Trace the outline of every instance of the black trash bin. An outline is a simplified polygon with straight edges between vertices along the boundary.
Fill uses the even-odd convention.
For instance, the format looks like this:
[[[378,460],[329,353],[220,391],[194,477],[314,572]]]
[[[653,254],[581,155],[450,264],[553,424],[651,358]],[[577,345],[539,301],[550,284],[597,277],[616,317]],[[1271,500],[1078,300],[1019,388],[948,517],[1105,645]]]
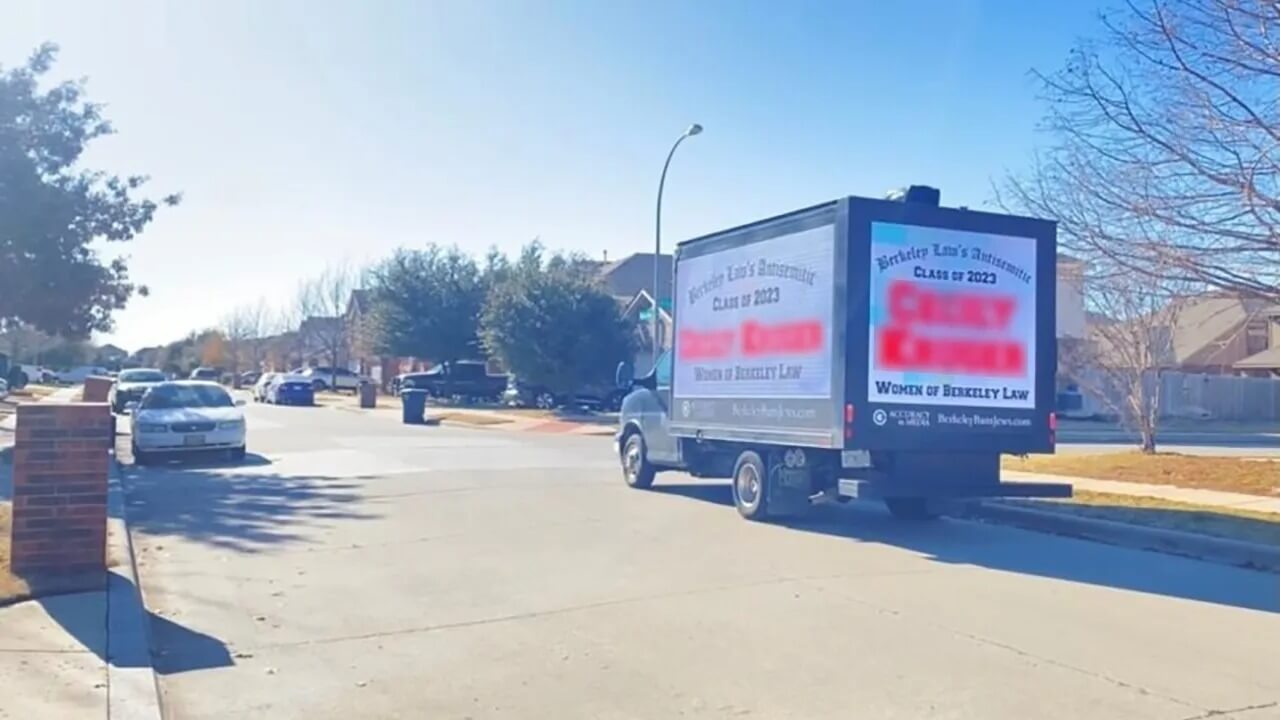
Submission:
[[[428,391],[420,389],[403,389],[400,394],[402,405],[402,420],[404,424],[424,424],[425,407]]]

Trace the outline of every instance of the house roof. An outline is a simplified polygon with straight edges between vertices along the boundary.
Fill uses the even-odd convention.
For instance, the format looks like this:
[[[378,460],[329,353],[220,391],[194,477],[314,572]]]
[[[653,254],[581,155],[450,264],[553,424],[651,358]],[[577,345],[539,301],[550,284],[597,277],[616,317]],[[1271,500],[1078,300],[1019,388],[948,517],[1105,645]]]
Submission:
[[[340,330],[342,319],[337,317],[319,316],[312,316],[304,319],[300,325],[298,332],[303,335],[332,333]]]
[[[1227,357],[1214,357],[1222,351],[1243,331],[1243,326],[1263,309],[1264,303],[1256,300],[1231,297],[1208,297],[1189,303],[1179,310],[1172,340],[1173,361],[1178,365],[1194,360],[1202,362],[1229,361]]]
[[[651,296],[646,290],[642,290],[629,300],[619,299],[624,304],[623,315],[628,316],[635,314],[640,310],[652,308],[654,304]],[[665,308],[659,306],[658,310],[660,319],[670,322],[671,317],[670,312]]]
[[[366,311],[371,297],[371,291],[367,289],[353,289],[348,304],[347,313],[349,314],[353,312],[362,313]]]
[[[636,253],[600,268],[600,277],[608,292],[616,297],[635,298],[642,290],[651,294],[653,285],[654,253]],[[671,297],[672,255],[664,254],[658,257],[659,271],[659,295],[662,299]]]
[[[1232,366],[1237,369],[1259,369],[1280,370],[1280,346],[1276,346],[1262,351],[1239,361]]]

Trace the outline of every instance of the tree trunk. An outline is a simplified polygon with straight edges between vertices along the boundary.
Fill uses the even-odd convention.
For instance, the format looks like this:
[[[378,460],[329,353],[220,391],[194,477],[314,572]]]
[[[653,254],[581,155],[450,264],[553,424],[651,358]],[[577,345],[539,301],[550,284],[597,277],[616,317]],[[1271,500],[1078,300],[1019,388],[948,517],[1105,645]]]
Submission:
[[[1141,437],[1141,452],[1144,454],[1156,454],[1156,440],[1154,428],[1144,428],[1140,431]]]

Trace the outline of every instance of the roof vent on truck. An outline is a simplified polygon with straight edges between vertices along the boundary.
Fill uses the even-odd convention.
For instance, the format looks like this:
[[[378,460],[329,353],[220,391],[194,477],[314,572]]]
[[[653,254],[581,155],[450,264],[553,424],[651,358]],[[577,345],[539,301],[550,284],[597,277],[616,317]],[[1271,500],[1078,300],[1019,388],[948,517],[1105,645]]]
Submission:
[[[897,189],[887,194],[886,199],[891,201],[932,206],[936,207],[940,205],[940,190],[929,186],[917,185],[912,185],[906,188]]]

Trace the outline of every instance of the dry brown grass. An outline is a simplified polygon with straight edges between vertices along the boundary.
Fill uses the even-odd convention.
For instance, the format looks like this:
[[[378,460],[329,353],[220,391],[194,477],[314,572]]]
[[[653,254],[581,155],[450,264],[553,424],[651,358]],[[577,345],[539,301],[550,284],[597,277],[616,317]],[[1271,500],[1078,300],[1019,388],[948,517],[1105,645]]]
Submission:
[[[1076,490],[1074,498],[1066,500],[1018,501],[1020,505],[1033,506],[1037,509],[1054,511],[1119,522],[1220,537],[1275,546],[1280,544],[1280,514],[1217,506],[1211,507],[1156,498]]]
[[[10,546],[11,504],[6,502],[0,502],[0,604],[18,599],[29,595],[29,588],[25,582],[13,576],[10,571]]]
[[[1043,455],[1023,458],[1008,456],[1002,458],[1002,468],[1008,470],[1140,483],[1234,492],[1265,496],[1280,495],[1280,461],[1230,457],[1184,455],[1173,453],[1143,454],[1139,452],[1124,453]]]
[[[441,421],[458,423],[477,426],[490,426],[510,423],[510,419],[474,412],[452,412],[446,411],[437,413],[428,413],[429,416]]]
[[[29,402],[42,399],[56,391],[57,387],[42,385],[28,385],[23,388],[12,390],[9,395],[18,402]]]

